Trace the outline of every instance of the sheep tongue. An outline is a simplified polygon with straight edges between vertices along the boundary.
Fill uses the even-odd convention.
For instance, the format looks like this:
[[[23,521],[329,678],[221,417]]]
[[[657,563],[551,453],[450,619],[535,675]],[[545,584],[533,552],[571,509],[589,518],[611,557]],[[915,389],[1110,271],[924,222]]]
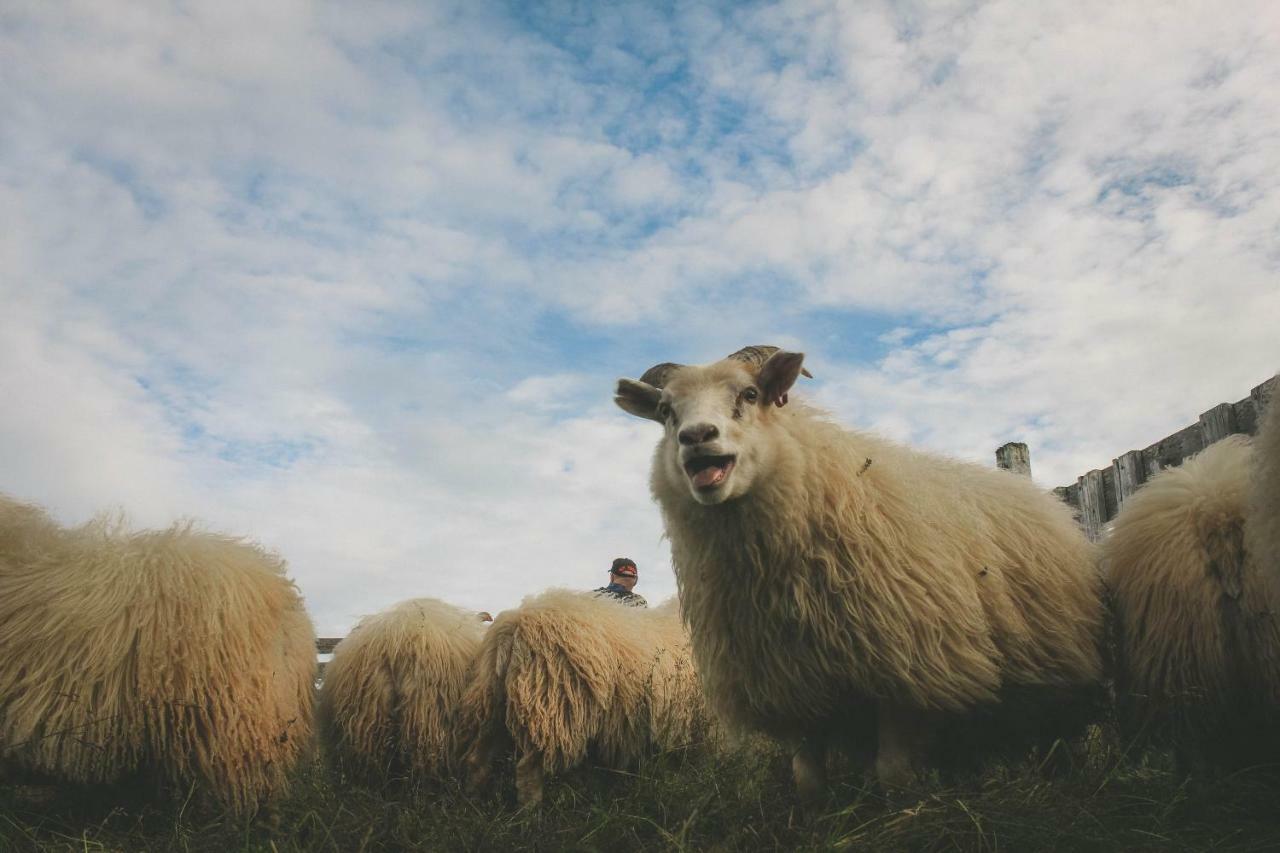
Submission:
[[[692,481],[695,486],[700,488],[714,485],[724,478],[725,469],[721,467],[712,465],[702,469],[696,472],[692,477]]]

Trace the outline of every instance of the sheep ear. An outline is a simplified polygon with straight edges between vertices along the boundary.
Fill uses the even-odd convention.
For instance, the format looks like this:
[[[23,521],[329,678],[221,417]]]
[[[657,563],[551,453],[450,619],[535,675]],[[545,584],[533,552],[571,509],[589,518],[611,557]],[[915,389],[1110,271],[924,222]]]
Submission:
[[[779,350],[770,356],[762,366],[758,375],[757,381],[761,388],[765,404],[772,403],[780,407],[787,403],[787,393],[802,372],[808,375],[802,366],[804,354]]]
[[[616,404],[625,411],[635,416],[661,422],[656,413],[661,394],[658,389],[644,382],[623,378],[618,380],[614,399]]]

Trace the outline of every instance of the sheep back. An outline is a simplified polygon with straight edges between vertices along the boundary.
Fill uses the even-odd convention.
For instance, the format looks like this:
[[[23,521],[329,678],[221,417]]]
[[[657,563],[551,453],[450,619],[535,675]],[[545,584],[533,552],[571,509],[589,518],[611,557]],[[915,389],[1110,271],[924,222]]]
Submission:
[[[775,412],[771,473],[743,497],[712,507],[690,501],[682,481],[663,467],[672,454],[659,444],[651,486],[663,512],[696,662],[714,708],[729,722],[782,737],[803,736],[869,699],[887,699],[921,708],[957,712],[996,701],[1003,685],[1041,685],[1052,688],[1095,684],[1101,679],[1102,603],[1094,552],[1064,505],[1025,478],[910,450],[869,435],[840,428],[801,402]]]
[[[556,773],[581,764],[589,755],[608,766],[624,767],[651,751],[687,745],[706,716],[689,654],[688,641],[674,604],[651,609],[629,607],[607,597],[556,589],[525,599],[519,608],[499,614],[482,643],[474,675],[463,701],[463,736],[477,744],[499,727],[520,752],[541,752],[546,772]]]
[[[1261,572],[1271,586],[1271,593],[1280,603],[1280,376],[1272,381],[1271,402],[1261,414],[1260,425],[1254,444],[1255,450],[1251,484],[1249,517],[1246,526],[1246,537],[1248,548]]]
[[[0,495],[0,751],[13,766],[73,782],[98,783],[142,777],[181,793],[194,785],[210,799],[241,813],[284,789],[289,771],[311,743],[315,636],[296,587],[285,577],[283,561],[250,544],[179,525],[164,531],[128,533],[106,520],[64,531],[43,514]]]
[[[342,770],[366,781],[379,781],[400,773],[416,778],[442,775],[451,769],[457,705],[485,631],[477,614],[430,597],[404,601],[381,613],[364,618],[336,648],[326,670],[320,697],[321,728],[331,761]]]
[[[1117,694],[1121,720],[1129,735],[1192,748],[1217,763],[1232,764],[1256,756],[1267,731],[1277,731],[1275,712],[1280,696],[1280,637],[1264,583],[1243,542],[1253,455],[1248,437],[1229,436],[1178,467],[1162,471],[1125,502],[1103,547],[1117,631]]]

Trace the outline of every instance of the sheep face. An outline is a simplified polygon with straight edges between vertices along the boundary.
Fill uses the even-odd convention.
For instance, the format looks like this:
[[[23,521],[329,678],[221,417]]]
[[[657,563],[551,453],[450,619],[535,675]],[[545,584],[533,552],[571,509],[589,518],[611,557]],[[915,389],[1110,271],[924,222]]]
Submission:
[[[747,494],[754,483],[767,475],[772,463],[774,442],[769,437],[773,408],[785,405],[788,391],[800,372],[804,354],[777,351],[760,365],[733,357],[705,366],[665,365],[645,373],[653,382],[619,379],[615,402],[627,412],[662,423],[665,431],[655,459],[655,471],[678,493],[685,489],[694,501],[706,505],[715,505]]]

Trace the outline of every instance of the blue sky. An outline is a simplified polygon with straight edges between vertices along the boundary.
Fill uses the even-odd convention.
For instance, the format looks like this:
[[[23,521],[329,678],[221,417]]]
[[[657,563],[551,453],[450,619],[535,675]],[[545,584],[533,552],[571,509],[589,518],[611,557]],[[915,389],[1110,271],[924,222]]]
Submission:
[[[804,349],[816,378],[803,391],[845,423],[986,465],[1004,440],[1028,441],[1038,481],[1051,487],[1176,430],[1219,401],[1239,399],[1280,367],[1280,145],[1280,11],[1270,3],[681,3],[157,3],[7,3],[0,17],[0,289],[0,491],[45,505],[67,524],[116,508],[146,526],[194,516],[213,529],[247,535],[285,555],[322,633],[341,633],[360,616],[420,594],[496,611],[550,585],[594,586],[619,553],[641,563],[641,591],[658,600],[675,590],[646,479],[656,429],[613,408],[612,383],[660,361],[706,362],[752,342]]]

